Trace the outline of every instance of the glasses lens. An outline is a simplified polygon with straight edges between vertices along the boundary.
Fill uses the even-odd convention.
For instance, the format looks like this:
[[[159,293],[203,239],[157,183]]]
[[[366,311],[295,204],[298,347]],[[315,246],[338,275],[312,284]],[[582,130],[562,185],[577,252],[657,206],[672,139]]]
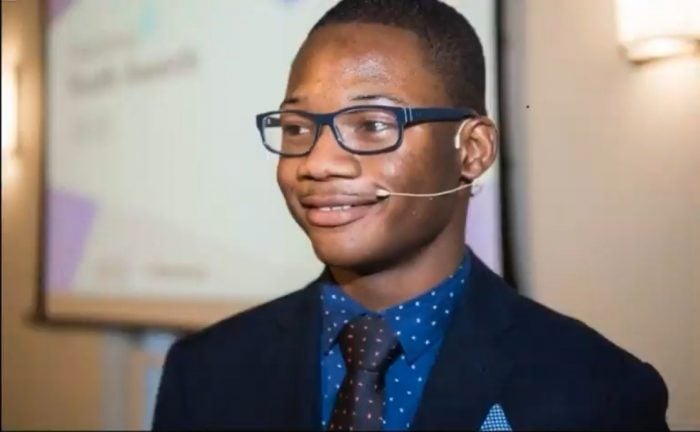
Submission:
[[[281,112],[268,115],[263,120],[263,138],[266,146],[271,150],[279,154],[292,156],[306,153],[312,147],[315,134],[315,126],[312,120],[304,116],[294,113]]]
[[[360,152],[367,152],[384,150],[395,145],[399,139],[399,128],[398,121],[395,114],[391,111],[385,109],[377,108],[375,109],[361,109],[343,112],[336,117],[335,121],[335,125],[342,138],[343,144],[350,149]]]

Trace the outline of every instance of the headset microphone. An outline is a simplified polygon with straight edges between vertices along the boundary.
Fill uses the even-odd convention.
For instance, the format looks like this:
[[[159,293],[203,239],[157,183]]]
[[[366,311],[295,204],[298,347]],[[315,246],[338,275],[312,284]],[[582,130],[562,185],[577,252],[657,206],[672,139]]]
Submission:
[[[454,188],[434,193],[408,193],[394,192],[384,189],[377,189],[376,194],[377,198],[387,198],[390,196],[419,197],[434,197],[441,196],[453,193],[466,188],[473,187],[471,195],[473,196],[477,194],[480,190],[481,184],[475,184],[473,181]]]
[[[433,193],[408,193],[394,192],[384,189],[376,189],[376,197],[382,199],[391,196],[418,197],[434,197],[446,195],[468,188],[473,187],[471,194],[472,197],[477,194],[481,189],[481,185],[472,181],[451,189]],[[460,126],[454,138],[454,146],[457,151],[461,147],[460,138],[460,133],[467,122],[465,119]]]

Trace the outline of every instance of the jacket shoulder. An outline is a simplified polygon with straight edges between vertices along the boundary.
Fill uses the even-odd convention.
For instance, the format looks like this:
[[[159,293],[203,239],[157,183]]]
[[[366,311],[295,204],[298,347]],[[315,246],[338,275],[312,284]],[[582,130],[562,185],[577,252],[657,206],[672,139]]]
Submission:
[[[517,303],[513,328],[515,342],[509,349],[522,367],[540,371],[532,373],[540,387],[540,391],[560,395],[577,390],[582,391],[580,400],[595,400],[594,409],[602,413],[603,427],[611,429],[667,430],[665,415],[668,404],[668,391],[663,379],[654,367],[613,342],[591,327],[579,320],[555,311],[530,299],[520,296]]]
[[[556,311],[523,295],[512,288],[499,276],[489,269],[479,260],[475,259],[472,280],[474,292],[470,313],[479,314],[480,325],[494,325],[499,328],[507,327],[504,340],[510,354],[522,360],[532,359],[540,363],[547,361],[558,363],[565,361],[577,363],[594,357],[606,364],[611,361],[640,361],[631,354],[609,340],[597,331],[581,321]]]
[[[172,346],[171,351],[195,351],[198,356],[214,351],[218,351],[223,347],[235,345],[237,349],[243,348],[248,344],[252,344],[258,347],[260,342],[271,332],[275,332],[280,319],[290,315],[306,300],[314,294],[314,281],[303,288],[249,309],[235,314],[195,332],[182,337]]]
[[[300,306],[309,303],[316,291],[313,282],[305,288],[224,319],[201,330],[181,338],[172,345],[167,353],[158,392],[153,422],[153,429],[187,430],[201,429],[203,425],[227,424],[231,419],[227,410],[232,400],[242,408],[257,401],[250,398],[250,392],[256,385],[254,377],[263,376],[266,372],[264,365],[271,358],[270,354],[279,338],[279,325],[282,318],[297,319],[304,310]]]
[[[524,296],[519,296],[515,310],[514,325],[518,334],[525,338],[523,342],[527,344],[532,355],[543,356],[559,361],[579,359],[580,360],[595,359],[597,363],[605,365],[611,363],[642,363],[639,359],[629,352],[613,342],[596,330],[580,320],[556,311]]]

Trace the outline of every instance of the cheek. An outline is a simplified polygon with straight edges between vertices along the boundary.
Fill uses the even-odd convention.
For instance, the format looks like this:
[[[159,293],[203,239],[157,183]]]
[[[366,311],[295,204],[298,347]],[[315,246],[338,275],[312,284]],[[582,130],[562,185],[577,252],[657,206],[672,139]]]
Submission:
[[[416,193],[433,193],[455,187],[459,180],[459,168],[453,147],[433,133],[423,130],[410,136],[401,148],[377,161],[374,167],[384,185],[395,192]],[[419,228],[436,227],[447,223],[454,209],[454,201],[458,199],[456,195],[444,197],[391,197],[387,224],[395,229],[409,233]],[[450,148],[437,148],[443,145]]]
[[[376,160],[372,171],[379,173],[379,177],[388,187],[397,192],[420,193],[436,192],[446,188],[454,187],[453,183],[458,180],[458,170],[454,168],[456,160],[451,145],[449,149],[442,148],[445,143],[427,130],[416,131],[416,133],[407,133],[405,143],[396,151]],[[401,201],[428,201],[424,198],[406,199],[402,197]]]
[[[281,159],[278,163],[276,175],[278,186],[282,194],[288,208],[294,218],[298,220],[298,210],[295,201],[295,192],[298,188],[297,173],[297,163],[292,159]]]
[[[281,159],[278,163],[276,172],[277,182],[280,189],[285,196],[286,197],[289,193],[295,189],[296,179],[296,166],[291,159]]]
[[[289,212],[296,223],[306,232],[307,230],[303,220],[301,207],[296,198],[296,191],[298,187],[297,173],[298,163],[295,159],[281,159],[278,163],[276,175],[278,186],[282,194]]]

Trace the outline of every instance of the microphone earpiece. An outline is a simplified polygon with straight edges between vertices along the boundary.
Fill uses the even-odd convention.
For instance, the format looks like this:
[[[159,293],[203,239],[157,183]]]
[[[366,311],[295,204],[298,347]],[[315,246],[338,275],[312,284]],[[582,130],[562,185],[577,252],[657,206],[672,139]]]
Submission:
[[[457,131],[457,132],[454,138],[454,145],[456,150],[459,150],[461,146],[461,141],[460,137],[462,129],[463,129],[467,122],[467,120],[464,120],[461,124]]]

